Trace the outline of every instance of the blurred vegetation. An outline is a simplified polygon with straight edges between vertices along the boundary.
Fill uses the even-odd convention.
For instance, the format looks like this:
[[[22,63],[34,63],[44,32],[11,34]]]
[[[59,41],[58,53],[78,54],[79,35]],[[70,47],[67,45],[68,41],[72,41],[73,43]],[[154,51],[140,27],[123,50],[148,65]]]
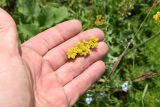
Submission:
[[[159,45],[160,37],[160,25],[154,21],[153,16],[158,11],[160,11],[160,0],[0,0],[0,6],[10,13],[16,21],[18,29],[20,40],[18,40],[22,43],[38,33],[52,26],[65,20],[73,19],[78,19],[82,22],[83,26],[83,30],[95,27],[101,28],[105,33],[105,42],[109,45],[110,49],[109,54],[104,57],[104,60],[107,64],[105,73],[99,81],[91,87],[89,91],[81,97],[74,107],[159,107],[160,105],[160,62],[160,43]],[[128,91],[126,92],[123,91],[121,86],[125,81],[129,81]],[[90,94],[93,100],[90,104],[86,104],[85,100],[88,94]],[[102,97],[98,94],[103,93],[106,95]]]

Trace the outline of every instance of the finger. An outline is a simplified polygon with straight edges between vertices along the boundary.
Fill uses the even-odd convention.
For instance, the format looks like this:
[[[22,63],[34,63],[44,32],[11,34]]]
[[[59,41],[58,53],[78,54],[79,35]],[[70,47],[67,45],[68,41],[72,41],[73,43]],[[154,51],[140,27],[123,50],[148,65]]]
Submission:
[[[67,57],[66,53],[68,49],[72,47],[79,41],[85,40],[89,40],[92,36],[97,36],[95,37],[99,38],[99,41],[102,41],[104,37],[104,33],[99,29],[97,28],[93,28],[95,29],[91,29],[84,32],[82,32],[76,36],[68,40],[62,44],[51,50],[44,56],[44,59],[48,60],[48,61],[51,65],[53,69],[54,70],[58,69],[61,66],[66,63],[67,59]]]
[[[102,42],[100,42],[98,48],[90,53],[90,55],[86,57],[82,57],[78,58],[74,61],[68,62],[61,67],[55,71],[55,73],[53,72],[52,74],[54,75],[56,73],[58,81],[64,86],[65,85],[69,82],[73,80],[74,78],[80,74],[92,64],[97,61],[101,59],[107,52],[108,51],[108,47],[107,47],[106,43]]]
[[[80,22],[81,21],[75,20],[69,20],[71,21],[67,21],[57,25],[56,26],[49,29],[43,32],[32,38],[28,41],[23,44],[22,46],[30,48],[38,53],[43,56],[46,52],[49,52],[47,51],[62,43],[68,39],[74,36],[80,32],[82,28],[82,26]]]
[[[100,61],[98,61],[93,64],[80,75],[74,79],[74,80],[67,84],[64,88],[65,91],[69,101],[70,101],[70,105],[73,105],[78,99],[83,93],[84,95],[84,93],[96,80],[100,78],[100,76],[104,73],[105,67],[105,66],[104,62]],[[75,91],[76,89],[76,93]]]
[[[17,34],[16,25],[14,21],[10,15],[2,9],[0,7],[0,49],[3,53],[7,52],[5,53],[15,52],[13,53],[18,53],[18,47],[17,38]]]

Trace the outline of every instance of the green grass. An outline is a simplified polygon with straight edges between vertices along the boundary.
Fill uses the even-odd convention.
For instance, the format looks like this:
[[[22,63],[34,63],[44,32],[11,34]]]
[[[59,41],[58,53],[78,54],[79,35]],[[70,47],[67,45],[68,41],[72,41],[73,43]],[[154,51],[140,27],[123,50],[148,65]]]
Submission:
[[[160,0],[15,0],[1,0],[0,5],[2,7],[10,13],[14,18],[17,24],[19,33],[20,41],[22,43],[30,38],[36,34],[52,26],[65,20],[72,19],[78,19],[82,22],[83,26],[83,30],[95,27],[101,28],[105,34],[105,42],[109,45],[110,49],[109,54],[104,57],[104,60],[107,64],[105,73],[99,81],[91,87],[87,93],[91,94],[93,100],[90,104],[86,104],[85,100],[87,96],[85,93],[73,107],[160,107],[160,76],[159,78],[160,70],[160,43],[159,45],[160,37],[160,24],[157,24],[153,19],[153,15],[158,11],[160,11]],[[102,25],[95,25],[96,15],[102,15],[102,18],[106,20],[106,23]],[[127,92],[123,92],[121,86],[125,81],[129,82],[129,88]],[[101,97],[98,93],[105,93],[105,96]]]

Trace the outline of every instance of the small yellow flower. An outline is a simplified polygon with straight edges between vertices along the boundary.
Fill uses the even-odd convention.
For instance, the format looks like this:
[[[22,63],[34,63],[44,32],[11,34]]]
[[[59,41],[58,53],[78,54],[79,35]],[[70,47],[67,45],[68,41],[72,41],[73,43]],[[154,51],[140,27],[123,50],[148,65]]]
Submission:
[[[87,44],[88,44],[88,42],[83,40],[82,42],[78,42],[76,45],[77,51],[78,49],[78,54],[81,56],[86,56],[89,52],[90,50]]]
[[[77,52],[76,48],[70,48],[67,52],[68,58],[70,59],[74,59],[76,57],[77,53]]]
[[[156,22],[159,23],[160,23],[160,12],[158,11],[153,17]]]
[[[102,15],[98,15],[96,16],[95,25],[97,25],[98,26],[106,24],[106,20],[102,18]]]
[[[74,59],[78,56],[87,56],[90,52],[91,49],[99,47],[98,46],[98,38],[97,38],[93,36],[94,37],[90,37],[92,38],[88,41],[82,40],[84,41],[79,42],[75,45],[76,46],[67,50],[67,55],[68,59]]]
[[[98,38],[95,37],[91,37],[90,41],[89,42],[89,43],[91,49],[99,47],[98,46]]]

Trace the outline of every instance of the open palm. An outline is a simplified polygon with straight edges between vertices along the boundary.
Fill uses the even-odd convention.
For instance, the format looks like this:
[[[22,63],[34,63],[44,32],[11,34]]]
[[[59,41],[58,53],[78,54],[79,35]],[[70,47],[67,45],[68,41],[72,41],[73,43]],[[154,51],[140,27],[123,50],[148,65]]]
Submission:
[[[53,27],[45,31],[40,33],[34,37],[24,43],[18,48],[17,37],[17,33],[16,28],[14,22],[10,16],[1,9],[0,12],[0,27],[5,23],[9,24],[6,26],[9,33],[0,32],[0,38],[2,33],[8,36],[5,43],[13,44],[8,48],[7,53],[13,53],[16,57],[19,62],[22,62],[22,65],[17,65],[17,67],[22,66],[22,73],[25,72],[23,78],[26,78],[30,86],[26,90],[28,89],[30,91],[31,101],[33,101],[31,105],[33,105],[36,107],[67,107],[71,106],[76,102],[80,95],[82,95],[91,85],[94,82],[103,74],[105,68],[105,64],[100,60],[107,52],[107,45],[102,41],[104,36],[103,32],[97,28],[92,29],[82,32],[82,26],[80,22],[76,20],[72,20],[64,22]],[[80,57],[74,60],[70,61],[67,60],[66,52],[68,48],[73,47],[77,41],[86,40],[90,40],[91,36],[95,36],[99,39],[99,43],[98,48],[94,50],[86,57]],[[22,76],[18,77],[22,79]],[[24,87],[26,86],[21,86]]]

